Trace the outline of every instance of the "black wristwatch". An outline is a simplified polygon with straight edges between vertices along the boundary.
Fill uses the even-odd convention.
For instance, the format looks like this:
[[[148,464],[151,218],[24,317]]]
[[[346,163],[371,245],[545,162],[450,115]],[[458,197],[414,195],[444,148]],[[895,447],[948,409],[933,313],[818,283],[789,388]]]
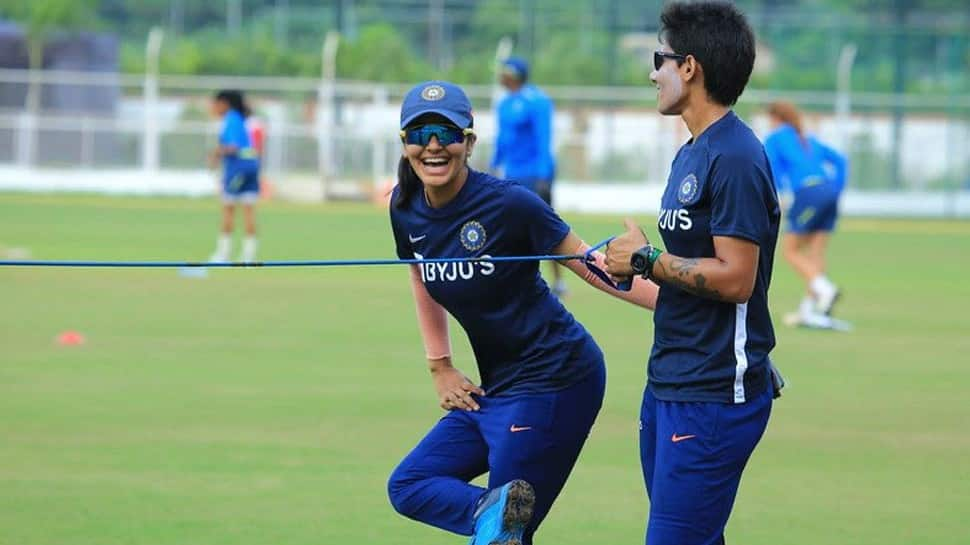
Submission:
[[[650,279],[652,272],[653,266],[656,261],[663,252],[659,249],[654,247],[650,244],[647,245],[635,251],[631,256],[630,264],[634,274],[644,279]]]

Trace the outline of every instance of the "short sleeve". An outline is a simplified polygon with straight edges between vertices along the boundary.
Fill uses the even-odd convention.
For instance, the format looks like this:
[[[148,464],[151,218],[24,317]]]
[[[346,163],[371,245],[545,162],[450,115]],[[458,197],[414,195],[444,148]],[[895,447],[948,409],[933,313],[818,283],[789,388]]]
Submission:
[[[745,239],[760,245],[767,241],[771,225],[771,211],[769,210],[771,179],[766,167],[761,167],[751,157],[725,155],[718,157],[712,167],[710,176],[711,198],[711,235],[716,236],[725,236]]]
[[[414,259],[415,257],[405,230],[401,224],[402,218],[400,217],[401,211],[395,207],[393,203],[396,201],[398,188],[396,186],[392,198],[392,205],[390,207],[390,221],[396,250],[396,254],[399,259]]]
[[[233,145],[241,148],[246,146],[245,138],[246,130],[241,117],[237,114],[231,113],[227,114],[219,140],[221,145]]]
[[[570,226],[562,220],[554,210],[533,192],[518,184],[511,184],[506,194],[506,216],[508,223],[512,227],[524,237],[529,251],[537,255],[547,255],[564,240],[571,230]]]

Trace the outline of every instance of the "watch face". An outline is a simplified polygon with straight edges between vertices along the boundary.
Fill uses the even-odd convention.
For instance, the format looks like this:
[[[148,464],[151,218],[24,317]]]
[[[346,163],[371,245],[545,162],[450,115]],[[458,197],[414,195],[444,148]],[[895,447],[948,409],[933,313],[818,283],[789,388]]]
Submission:
[[[644,256],[638,253],[634,253],[631,259],[631,266],[635,273],[641,273],[646,269],[647,260]]]

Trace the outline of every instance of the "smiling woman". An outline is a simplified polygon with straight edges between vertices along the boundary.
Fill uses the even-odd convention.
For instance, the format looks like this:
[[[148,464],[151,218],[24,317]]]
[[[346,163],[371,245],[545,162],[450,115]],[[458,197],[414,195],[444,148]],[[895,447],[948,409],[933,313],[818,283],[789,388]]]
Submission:
[[[605,384],[605,359],[593,339],[556,298],[538,273],[538,262],[411,266],[411,283],[429,367],[440,406],[448,412],[400,464],[389,479],[388,491],[393,508],[407,517],[460,534],[474,534],[472,544],[528,545],[569,475],[601,406]],[[431,81],[418,85],[407,94],[401,109],[402,156],[391,206],[391,223],[399,258],[416,259],[550,254],[579,255],[589,249],[541,198],[524,186],[469,169],[467,163],[476,143],[470,102],[461,88],[446,82]],[[463,326],[475,353],[482,384],[477,386],[452,364],[447,325],[449,311]],[[566,265],[594,286],[640,306],[653,308],[657,285],[640,278],[628,292],[619,292],[592,274],[577,260]],[[488,489],[468,482],[488,471]]]
[[[467,178],[468,171],[466,165],[476,141],[472,127],[456,127],[447,117],[432,112],[418,116],[407,128],[400,130],[405,147],[404,158],[416,176],[410,179],[413,185],[415,177],[424,185],[426,196],[432,206],[439,206],[451,200],[460,190]]]
[[[662,49],[654,54],[654,71],[649,76],[658,88],[658,110],[665,115],[680,115],[692,136],[676,154],[661,201],[658,228],[667,251],[652,245],[638,225],[628,219],[626,232],[612,241],[607,249],[608,272],[618,279],[635,275],[656,280],[661,286],[654,322],[654,341],[648,364],[648,380],[641,407],[640,430],[641,467],[650,504],[647,545],[704,545],[724,542],[724,534],[744,468],[766,428],[776,388],[783,384],[773,371],[769,355],[776,342],[767,301],[780,215],[765,149],[749,127],[731,111],[749,79],[755,56],[755,37],[743,14],[733,4],[719,0],[667,2],[661,16]]]

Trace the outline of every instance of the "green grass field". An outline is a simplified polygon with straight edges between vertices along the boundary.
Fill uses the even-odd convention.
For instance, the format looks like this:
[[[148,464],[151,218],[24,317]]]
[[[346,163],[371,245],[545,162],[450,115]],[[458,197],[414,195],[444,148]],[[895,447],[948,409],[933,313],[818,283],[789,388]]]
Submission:
[[[465,540],[398,517],[385,497],[387,474],[440,415],[425,366],[403,267],[319,270],[217,270],[204,279],[181,278],[172,270],[0,270],[0,545],[232,544],[456,544]],[[778,263],[771,292],[779,343],[773,355],[791,382],[745,475],[726,537],[733,544],[970,544],[970,288],[970,224],[957,222],[846,220],[833,243],[831,272],[848,294],[837,312],[857,327],[849,334],[787,329],[779,323],[782,314],[796,306],[801,290],[791,270]],[[572,278],[568,306],[596,337],[607,357],[609,373],[607,402],[573,476],[537,537],[538,544],[641,544],[647,509],[637,454],[637,417],[653,323],[649,314],[607,297]],[[212,249],[217,221],[215,201],[0,194],[0,249],[25,248],[37,259],[203,259]],[[262,259],[390,257],[393,253],[386,214],[366,205],[306,206],[272,204],[262,208]],[[589,242],[620,231],[620,217],[566,216]],[[461,331],[454,327],[458,365],[472,374],[475,367]],[[88,336],[84,347],[57,347],[54,335],[73,328]]]

